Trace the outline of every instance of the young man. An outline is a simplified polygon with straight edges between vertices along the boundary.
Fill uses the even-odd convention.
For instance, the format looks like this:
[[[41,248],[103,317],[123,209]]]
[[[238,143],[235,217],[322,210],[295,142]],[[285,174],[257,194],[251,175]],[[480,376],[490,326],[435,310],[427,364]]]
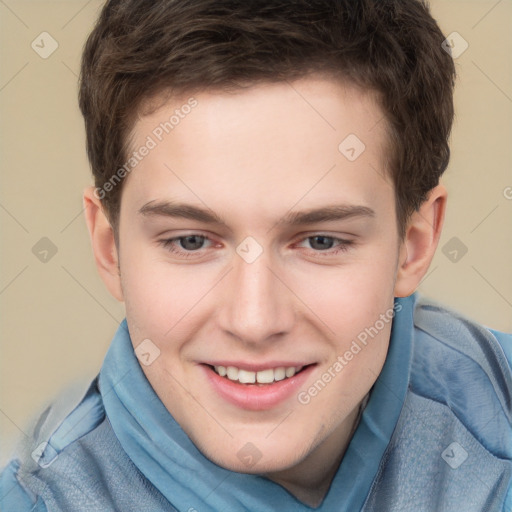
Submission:
[[[425,5],[416,0],[269,0],[262,2],[223,0],[114,0],[107,2],[83,52],[80,98],[95,186],[85,192],[86,217],[98,270],[112,295],[126,304],[126,319],[119,328],[99,374],[78,404],[50,407],[40,419],[24,452],[5,469],[1,477],[2,511],[340,511],[510,511],[512,464],[512,340],[417,296],[415,290],[426,273],[439,240],[448,195],[439,180],[449,161],[448,139],[453,116],[453,61],[441,46],[444,38]]]

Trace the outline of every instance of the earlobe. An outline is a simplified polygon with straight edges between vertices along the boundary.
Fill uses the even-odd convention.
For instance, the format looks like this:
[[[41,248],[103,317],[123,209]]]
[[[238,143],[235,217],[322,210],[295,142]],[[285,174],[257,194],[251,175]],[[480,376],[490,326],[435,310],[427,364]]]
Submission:
[[[119,265],[118,250],[116,246],[113,230],[104,212],[100,200],[95,196],[95,187],[89,187],[84,192],[83,196],[86,222],[89,232],[95,260],[100,275],[108,290],[118,301],[124,301],[119,270]]]
[[[414,293],[422,279],[427,272],[436,250],[441,233],[446,209],[447,191],[443,185],[438,185],[430,191],[428,198],[420,207],[418,211],[414,212],[409,220],[404,238],[400,248],[398,267],[394,293],[396,297],[405,297]]]

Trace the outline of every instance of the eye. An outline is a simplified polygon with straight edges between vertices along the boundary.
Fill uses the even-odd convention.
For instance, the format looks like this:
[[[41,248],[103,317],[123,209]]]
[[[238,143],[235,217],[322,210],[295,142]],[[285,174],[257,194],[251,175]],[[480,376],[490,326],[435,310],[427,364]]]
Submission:
[[[353,241],[341,239],[339,238],[321,234],[316,234],[303,239],[300,244],[307,242],[315,253],[328,253],[325,255],[332,255],[343,251],[347,251],[350,246],[353,245]]]
[[[199,235],[194,234],[181,237],[178,238],[180,244],[182,248],[188,251],[193,251],[201,248],[206,238],[206,237]]]
[[[206,236],[195,233],[192,233],[181,236],[162,240],[158,243],[175,256],[184,258],[201,257],[206,249],[210,248],[216,244]],[[355,243],[351,240],[347,240],[323,234],[315,234],[299,241],[296,245],[304,248],[316,256],[332,256],[348,250],[350,246]],[[310,247],[303,247],[306,242]]]
[[[204,243],[207,241],[213,243],[205,236],[193,233],[188,235],[162,240],[159,243],[170,252],[185,257],[189,257],[195,253],[199,253],[204,247]]]
[[[313,249],[318,250],[324,250],[331,249],[334,244],[334,237],[329,237],[322,235],[314,235],[316,236],[308,237],[307,239]]]

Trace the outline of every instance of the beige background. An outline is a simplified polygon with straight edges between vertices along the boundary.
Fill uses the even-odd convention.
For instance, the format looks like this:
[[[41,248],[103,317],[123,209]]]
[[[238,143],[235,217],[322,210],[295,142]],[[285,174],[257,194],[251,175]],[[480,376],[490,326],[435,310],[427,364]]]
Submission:
[[[83,124],[77,105],[77,78],[81,48],[103,1],[98,0],[82,1],[32,1],[0,0],[0,104],[2,115],[0,138],[2,161],[0,197],[1,249],[0,301],[2,306],[0,372],[0,465],[12,450],[14,438],[22,436],[30,417],[55,393],[73,381],[90,378],[97,372],[111,338],[123,316],[123,307],[110,297],[96,273],[82,212],[82,189],[91,182],[85,154]],[[452,139],[452,161],[444,179],[451,197],[441,246],[420,291],[451,306],[486,325],[505,331],[512,331],[512,30],[512,0],[433,0],[432,9],[446,35],[456,30],[470,45],[456,61],[459,77],[456,95],[457,118]],[[58,43],[58,49],[46,59],[41,58],[30,46],[46,30]],[[48,237],[58,250],[45,264],[31,250],[42,237]],[[469,250],[454,263],[441,250],[454,236]]]

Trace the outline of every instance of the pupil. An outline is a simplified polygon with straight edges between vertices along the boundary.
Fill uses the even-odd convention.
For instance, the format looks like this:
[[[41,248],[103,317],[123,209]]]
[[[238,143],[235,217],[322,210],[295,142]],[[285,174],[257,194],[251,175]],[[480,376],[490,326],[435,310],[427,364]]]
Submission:
[[[192,250],[201,248],[204,238],[203,236],[194,235],[190,235],[190,236],[183,237],[180,239],[180,243],[183,248],[187,250]]]
[[[310,238],[310,243],[312,240],[311,246],[316,249],[330,249],[333,245],[333,241],[331,237],[321,236],[315,236]],[[316,244],[318,240],[319,244]]]

